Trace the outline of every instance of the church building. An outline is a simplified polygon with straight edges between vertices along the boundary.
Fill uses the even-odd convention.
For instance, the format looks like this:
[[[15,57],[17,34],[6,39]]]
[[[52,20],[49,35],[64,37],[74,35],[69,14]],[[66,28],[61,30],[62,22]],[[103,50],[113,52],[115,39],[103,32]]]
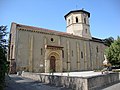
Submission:
[[[10,67],[11,73],[14,73],[18,71],[23,71],[44,73],[49,72],[58,72],[73,71],[77,71],[92,70],[99,69],[102,67],[102,63],[104,59],[104,51],[106,46],[103,44],[102,40],[91,36],[90,29],[90,22],[89,24],[90,13],[84,10],[73,10],[75,11],[71,11],[64,16],[66,21],[66,32],[63,32],[41,28],[36,27],[32,26],[24,25],[12,22],[10,32],[9,50],[8,59],[10,60],[11,68]]]

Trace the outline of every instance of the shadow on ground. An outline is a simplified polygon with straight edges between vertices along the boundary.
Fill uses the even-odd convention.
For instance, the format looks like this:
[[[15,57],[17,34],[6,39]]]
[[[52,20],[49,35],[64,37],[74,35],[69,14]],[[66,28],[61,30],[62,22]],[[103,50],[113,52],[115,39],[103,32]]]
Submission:
[[[41,82],[32,80],[33,79],[24,78],[20,76],[14,75],[13,75],[8,76],[10,77],[6,76],[6,85],[5,90],[70,90],[72,89],[61,87],[57,87],[53,85],[42,83]]]

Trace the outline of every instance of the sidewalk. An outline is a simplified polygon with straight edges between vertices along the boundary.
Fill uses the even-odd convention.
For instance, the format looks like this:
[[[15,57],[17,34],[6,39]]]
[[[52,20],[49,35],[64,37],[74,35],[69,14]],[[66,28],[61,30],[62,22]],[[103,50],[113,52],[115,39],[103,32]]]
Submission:
[[[120,90],[120,82],[115,84],[114,84],[103,89],[101,90]]]

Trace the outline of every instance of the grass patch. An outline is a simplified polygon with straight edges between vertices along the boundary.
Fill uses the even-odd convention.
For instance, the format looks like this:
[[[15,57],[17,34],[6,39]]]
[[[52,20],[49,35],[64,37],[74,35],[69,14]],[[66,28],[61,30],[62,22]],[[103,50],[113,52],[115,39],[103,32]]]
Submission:
[[[100,69],[96,69],[98,70],[92,70],[95,72],[101,72],[103,70]]]
[[[114,72],[120,72],[120,70],[111,70]]]

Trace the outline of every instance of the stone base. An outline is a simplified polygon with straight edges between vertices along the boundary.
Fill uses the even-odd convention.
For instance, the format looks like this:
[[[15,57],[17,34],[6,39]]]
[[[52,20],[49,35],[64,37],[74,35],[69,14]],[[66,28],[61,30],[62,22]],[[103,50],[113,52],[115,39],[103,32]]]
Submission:
[[[39,74],[35,73],[23,72],[22,75],[24,77],[30,78],[35,80],[39,80],[41,82],[46,83],[57,86],[62,86],[68,88],[70,88],[74,90],[98,90],[98,89],[111,84],[119,81],[120,80],[119,75],[119,73],[112,73],[95,76],[87,77],[76,77],[64,76],[48,75]]]

